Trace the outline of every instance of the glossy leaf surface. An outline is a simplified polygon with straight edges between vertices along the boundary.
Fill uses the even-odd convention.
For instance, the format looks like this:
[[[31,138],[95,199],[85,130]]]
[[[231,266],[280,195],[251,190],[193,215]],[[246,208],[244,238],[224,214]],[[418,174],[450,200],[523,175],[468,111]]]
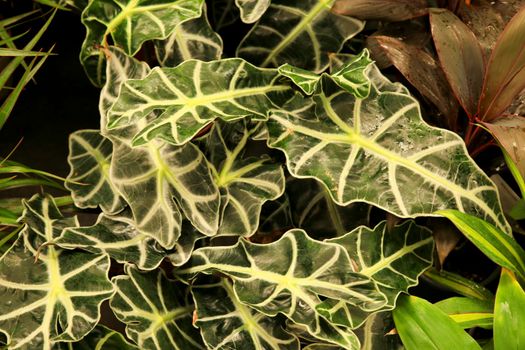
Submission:
[[[168,280],[162,271],[143,273],[127,264],[125,268],[126,275],[116,276],[112,280],[116,288],[116,293],[110,302],[111,307],[118,319],[126,324],[126,334],[137,344],[140,349],[150,349],[161,350],[167,347],[175,349],[204,349],[199,332],[192,325],[192,315],[194,307],[187,299],[184,285]]]
[[[339,52],[344,43],[363,29],[364,23],[359,20],[334,14],[329,11],[335,0],[295,0],[291,1],[279,0],[274,0],[263,16],[243,40],[237,50],[237,56],[244,58],[254,64],[264,67],[276,67],[286,63],[305,69],[311,70],[320,73],[328,66],[328,57],[329,53]]]
[[[126,53],[131,56],[135,55],[145,41],[155,39],[163,39],[169,36],[179,24],[190,19],[200,17],[204,0],[95,0],[90,2],[82,14],[82,23],[86,26],[87,32],[81,51],[80,58],[89,78],[97,86],[104,85],[105,59],[105,54],[102,48],[112,44],[123,48]],[[108,41],[111,36],[112,42]]]
[[[521,349],[525,344],[525,337],[521,331],[520,326],[525,320],[525,293],[513,273],[503,268],[500,279],[496,295],[494,314],[494,347],[497,349]]]
[[[287,158],[287,166],[292,175],[301,178],[313,177],[327,187],[336,203],[343,205],[356,201],[363,201],[373,204],[402,217],[430,215],[439,208],[453,208],[485,218],[507,232],[511,231],[502,212],[494,185],[469,156],[461,139],[455,134],[448,131],[428,126],[422,119],[418,103],[402,85],[392,83],[382,76],[374,65],[367,61],[368,69],[361,70],[372,86],[367,98],[357,98],[360,94],[351,89],[345,90],[336,85],[329,76],[325,76],[312,97],[308,98],[297,95],[279,110],[272,113],[267,124],[269,133],[268,146],[283,150]],[[344,161],[333,162],[333,158]]]
[[[271,0],[235,0],[236,5],[240,8],[240,15],[243,22],[248,23],[253,23],[257,21],[261,17],[271,4]]]

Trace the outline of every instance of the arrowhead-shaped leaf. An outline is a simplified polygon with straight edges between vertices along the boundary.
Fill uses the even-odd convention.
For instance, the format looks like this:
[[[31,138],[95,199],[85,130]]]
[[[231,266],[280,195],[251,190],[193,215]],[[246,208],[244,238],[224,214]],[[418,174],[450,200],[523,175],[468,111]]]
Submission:
[[[235,235],[250,236],[255,232],[259,224],[259,219],[262,205],[268,200],[273,200],[282,195],[284,188],[284,175],[280,164],[274,163],[267,157],[257,157],[245,155],[251,135],[257,131],[257,126],[249,126],[244,120],[236,123],[215,123],[205,142],[209,154],[208,158],[212,164],[217,186],[226,194],[220,199],[226,203],[218,233],[222,235]]]
[[[131,147],[124,142],[114,141],[114,152],[111,168],[111,174],[112,180],[130,205],[138,230],[153,237],[165,248],[169,249],[173,248],[180,235],[182,220],[182,212],[200,232],[206,235],[214,235],[218,231],[220,198],[218,189],[213,180],[209,165],[201,151],[191,143],[183,146],[175,146],[158,142],[152,142],[145,146],[137,147]]]
[[[274,0],[263,16],[242,41],[237,51],[237,56],[244,58],[253,63],[265,67],[277,67],[285,63],[320,73],[328,66],[328,54],[340,51],[344,43],[362,30],[364,26],[364,22],[348,17],[333,14],[330,9],[335,0]]]
[[[162,271],[143,273],[127,264],[125,268],[126,275],[114,277],[112,281],[116,287],[116,293],[109,303],[118,319],[126,324],[126,335],[135,342],[140,349],[151,350],[149,349],[159,350],[168,348],[189,350],[194,349],[204,349],[199,332],[192,325],[192,315],[194,307],[188,300],[187,289],[185,285],[168,280]]]
[[[189,60],[174,68],[154,68],[148,76],[141,80],[129,80],[122,85],[119,97],[109,113],[108,124],[109,129],[135,122],[145,117],[155,110],[160,112],[160,115],[148,123],[147,127],[142,127],[133,140],[134,145],[143,144],[156,137],[176,145],[185,144],[208,124],[218,117],[227,121],[250,116],[265,120],[269,109],[273,107],[271,99],[276,99],[290,89],[289,85],[276,82],[279,76],[275,69],[260,69],[240,59],[235,58],[208,62]]]
[[[248,23],[253,23],[257,21],[265,12],[271,4],[271,0],[235,0],[236,5],[240,10],[240,15],[243,22]]]
[[[226,275],[233,279],[235,292],[240,301],[269,316],[274,316],[279,313],[283,313],[294,322],[305,326],[311,334],[345,346],[351,344],[356,335],[334,327],[321,316],[316,309],[321,303],[321,296],[332,299],[341,299],[367,312],[375,311],[385,304],[384,296],[370,280],[362,275],[352,272],[352,266],[345,249],[340,245],[311,240],[303,230],[290,230],[276,242],[262,245],[250,243],[242,239],[234,247],[214,247],[198,249],[193,254],[187,266],[176,272],[181,275],[218,272]]]
[[[268,141],[269,146],[283,150],[287,158],[287,166],[292,175],[300,178],[311,177],[321,181],[329,190],[336,203],[343,205],[356,201],[368,202],[402,217],[430,215],[440,208],[453,208],[482,217],[509,233],[510,229],[503,215],[495,186],[469,156],[461,139],[452,132],[428,126],[422,119],[418,103],[402,85],[392,83],[382,76],[374,65],[370,64],[364,73],[371,83],[370,94],[365,98],[357,98],[353,90],[345,91],[333,82],[329,76],[324,76],[319,88],[311,98],[297,95],[279,110],[272,113],[267,124],[270,137]],[[332,159],[344,159],[334,163]]]
[[[92,0],[82,14],[82,23],[86,26],[87,32],[81,51],[80,58],[89,78],[97,86],[104,85],[105,61],[105,55],[101,47],[105,47],[109,44],[122,47],[127,54],[132,56],[136,54],[144,42],[149,40],[167,38],[175,29],[178,25],[186,21],[200,16],[204,0]],[[112,42],[108,41],[111,35]]]
[[[195,302],[197,317],[195,324],[200,330],[208,349],[243,349],[264,350],[268,349],[299,350],[299,343],[296,337],[283,330],[283,320],[278,317],[269,317],[242,303],[238,299],[230,283],[223,278],[221,282],[211,285],[196,286],[192,287],[192,292]]]
[[[42,245],[53,240],[63,228],[77,221],[63,218],[51,198],[35,196],[29,201],[24,203],[25,209],[22,219],[27,225],[14,244],[0,259],[0,295],[6,296],[0,304],[0,331],[7,335],[9,349],[41,349],[50,350],[58,341],[78,341],[88,333],[98,323],[100,316],[100,304],[106,299],[110,298],[114,291],[108,277],[109,267],[109,258],[105,255],[63,250],[53,245]]]
[[[343,236],[326,241],[336,243],[344,247],[352,260],[354,271],[369,277],[377,283],[379,288],[385,295],[388,301],[380,310],[393,310],[396,300],[401,292],[407,292],[409,287],[417,285],[419,276],[432,265],[433,245],[432,233],[428,229],[415,225],[411,220],[389,230],[385,220],[372,229],[362,226]],[[359,313],[352,312],[355,307],[351,307],[343,300],[334,300],[328,299],[318,309],[324,316],[335,323],[354,328],[360,325],[364,320]],[[348,312],[356,316],[351,318],[345,317]],[[343,323],[349,319],[352,323]]]
[[[57,245],[67,249],[73,249],[77,248],[97,254],[106,253],[112,258],[121,263],[129,262],[137,265],[140,269],[149,270],[156,268],[164,258],[166,254],[163,250],[156,247],[156,241],[150,236],[140,232],[137,230],[129,212],[125,211],[117,216],[107,216],[105,213],[100,215],[95,225],[87,227],[71,227],[64,230],[60,238],[55,241]]]
[[[201,17],[189,20],[176,27],[174,31],[167,39],[155,42],[156,51],[157,57],[161,66],[168,67],[173,67],[189,59],[196,59],[206,61],[216,60],[221,58],[223,47],[222,39],[211,27],[208,21],[206,11],[203,9]]]
[[[71,169],[65,183],[66,188],[70,190],[71,194],[76,206],[80,208],[93,208],[100,206],[103,211],[109,214],[113,214],[122,210],[124,204],[115,187],[110,179],[109,169],[113,147],[111,141],[102,136],[98,130],[80,130],[71,134],[69,138],[69,152],[68,159]]]

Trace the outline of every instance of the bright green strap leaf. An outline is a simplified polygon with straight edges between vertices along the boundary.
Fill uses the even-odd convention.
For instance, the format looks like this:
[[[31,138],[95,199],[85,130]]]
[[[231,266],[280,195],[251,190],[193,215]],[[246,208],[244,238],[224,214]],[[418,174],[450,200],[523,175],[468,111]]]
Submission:
[[[491,301],[487,301],[463,297],[452,297],[433,304],[447,314],[464,329],[476,327],[480,327],[488,329],[492,329],[493,319],[494,303]]]
[[[339,330],[324,319],[316,310],[321,301],[320,296],[336,299],[343,299],[348,303],[356,306],[365,311],[375,311],[384,305],[385,301],[384,297],[370,280],[362,275],[352,272],[351,263],[345,250],[340,245],[312,240],[301,230],[291,230],[277,241],[269,244],[254,244],[242,239],[234,247],[218,247],[202,248],[195,251],[187,266],[176,272],[181,275],[220,272],[233,278],[235,292],[240,301],[269,316],[283,313],[295,323],[305,326],[313,336],[343,345],[348,342],[353,343],[356,336],[343,329]]]
[[[437,350],[460,349],[464,350],[475,349],[481,349],[474,339],[469,336],[462,328],[447,315],[438,308],[425,300],[414,296],[403,295],[398,300],[397,308],[393,312],[394,319],[397,331],[401,338],[406,349],[410,350],[433,349]]]
[[[195,301],[197,318],[195,324],[200,330],[208,349],[228,349],[263,350],[269,349],[290,350],[299,350],[299,342],[295,336],[284,331],[282,319],[278,317],[269,317],[247,306],[239,301],[230,283],[223,279],[218,284],[198,286],[192,287],[192,293]]]
[[[462,233],[479,249],[490,259],[499,265],[517,273],[520,277],[525,279],[525,251],[521,247],[513,238],[491,224],[477,217],[453,210],[443,210],[436,213],[450,219]]]
[[[171,35],[177,26],[183,22],[200,16],[204,0],[92,0],[82,13],[82,23],[86,26],[87,32],[80,54],[80,58],[89,78],[97,86],[104,85],[105,59],[105,52],[101,49],[111,44],[122,47],[127,54],[133,56],[138,52],[144,42],[153,39],[163,39]],[[111,35],[112,42],[108,40]]]
[[[236,5],[240,10],[240,14],[241,20],[245,23],[253,23],[257,21],[265,12],[271,4],[271,0],[235,0]]]
[[[118,262],[123,263],[129,262],[137,265],[140,269],[149,270],[156,268],[162,261],[167,254],[155,245],[155,241],[152,237],[137,230],[129,212],[125,211],[117,216],[109,216],[101,213],[95,225],[86,227],[71,227],[64,230],[61,236],[55,242],[58,246],[68,249],[80,249],[94,253],[105,253]]]
[[[181,233],[182,216],[181,211],[199,231],[208,236],[216,234],[219,224],[219,214],[220,200],[219,191],[213,180],[209,165],[201,151],[192,144],[177,146],[155,142],[150,143],[144,147],[131,147],[123,142],[114,141],[114,151],[111,168],[111,179],[126,200],[130,205],[138,230],[154,238],[165,248],[169,249],[173,248]]]
[[[522,327],[525,321],[525,293],[512,272],[502,268],[500,280],[496,294],[494,313],[494,349],[522,349],[525,345],[525,335],[522,331]]]
[[[376,282],[379,288],[385,295],[388,301],[380,310],[393,310],[396,300],[401,292],[407,292],[410,287],[417,285],[419,276],[432,265],[432,261],[434,245],[431,231],[408,221],[389,230],[385,220],[372,229],[362,226],[341,237],[328,240],[326,241],[344,246],[352,261],[354,271],[364,275]],[[328,299],[318,307],[318,311],[328,319],[335,323],[354,328],[360,325],[368,315],[357,312],[352,312],[352,306],[347,304],[344,300],[334,300]],[[344,316],[349,313],[356,316],[351,318]],[[352,323],[343,323],[349,319]]]
[[[244,120],[236,123],[230,123],[216,122],[204,142],[208,151],[208,158],[212,164],[216,183],[219,188],[225,193],[221,201],[225,201],[226,205],[222,214],[222,219],[218,234],[223,235],[235,235],[250,236],[255,232],[259,224],[259,219],[262,205],[268,200],[274,200],[283,194],[285,181],[283,171],[280,165],[272,162],[268,157],[248,157],[244,155],[248,147],[250,136],[256,132],[256,127],[250,127]]]
[[[412,217],[422,215],[432,215],[438,209],[452,208],[483,217],[509,233],[510,228],[503,215],[495,186],[468,155],[464,144],[457,134],[429,126],[422,120],[418,102],[399,84],[390,83],[373,64],[364,70],[371,84],[370,94],[365,98],[358,98],[342,89],[327,77],[323,77],[322,89],[309,98],[297,95],[279,110],[273,111],[267,124],[269,135],[268,146],[283,150],[286,155],[288,168],[292,175],[301,178],[312,177],[323,183],[329,190],[335,202],[343,206],[355,201],[365,201],[402,217]],[[343,159],[334,163],[333,159]]]
[[[155,42],[156,53],[160,65],[166,67],[173,67],[189,59],[196,59],[206,61],[217,60],[221,58],[223,47],[223,43],[221,38],[210,26],[205,9],[203,8],[201,17],[187,21],[177,26],[172,34],[164,40]]]
[[[328,65],[328,57],[330,53],[339,52],[346,41],[354,36],[364,28],[364,22],[348,17],[337,15],[329,12],[334,0],[274,0],[260,20],[245,37],[237,49],[237,56],[244,58],[253,63],[265,67],[277,67],[285,63],[319,73],[326,69]]]
[[[127,264],[125,268],[126,275],[116,276],[112,280],[116,288],[116,293],[110,301],[110,306],[119,320],[126,324],[126,335],[135,342],[140,349],[149,350],[175,349],[179,350],[205,349],[199,333],[192,325],[192,314],[195,307],[187,301],[186,286],[167,279],[162,271],[155,271],[143,273]]]
[[[106,213],[111,214],[121,211],[124,205],[118,191],[110,180],[110,172],[109,170],[113,148],[110,140],[102,136],[98,130],[80,130],[71,134],[69,138],[69,151],[68,160],[71,170],[65,182],[66,188],[70,190],[76,206],[80,208],[94,208],[98,206]]]
[[[102,88],[99,103],[99,111],[101,116],[100,125],[102,134],[108,137],[111,137],[106,130],[108,112],[118,96],[122,83],[130,79],[142,79],[149,73],[150,69],[148,65],[129,56],[122,50],[113,46],[111,46],[107,49],[110,57],[106,66],[106,81],[104,87]]]
[[[424,277],[428,279],[430,282],[438,284],[439,286],[466,297],[489,301],[494,299],[494,295],[487,289],[481,285],[460,275],[442,270],[441,271],[431,268],[424,273]]]
[[[118,98],[109,113],[108,124],[109,129],[133,123],[148,116],[154,109],[161,114],[148,123],[146,127],[141,127],[133,142],[134,146],[143,144],[154,138],[159,138],[176,145],[185,144],[208,124],[218,117],[227,121],[250,116],[265,120],[269,109],[273,107],[271,100],[281,98],[282,92],[289,91],[290,87],[277,82],[279,75],[275,69],[260,69],[240,59],[235,58],[208,62],[193,60],[186,61],[175,68],[154,68],[148,76],[141,80],[128,80],[123,84]]]
[[[131,350],[138,350],[137,347],[127,342],[123,335],[116,331],[99,324],[86,336],[81,341],[73,343],[60,343],[59,350]]]
[[[58,341],[78,341],[88,333],[98,323],[100,316],[100,303],[111,297],[114,291],[108,277],[109,267],[109,258],[105,255],[63,250],[51,244],[43,245],[47,241],[51,241],[63,227],[76,224],[76,220],[62,218],[51,198],[34,196],[29,202],[25,202],[26,210],[22,218],[26,226],[15,243],[0,259],[0,295],[9,296],[0,305],[0,331],[7,335],[9,349],[39,349],[50,350]]]

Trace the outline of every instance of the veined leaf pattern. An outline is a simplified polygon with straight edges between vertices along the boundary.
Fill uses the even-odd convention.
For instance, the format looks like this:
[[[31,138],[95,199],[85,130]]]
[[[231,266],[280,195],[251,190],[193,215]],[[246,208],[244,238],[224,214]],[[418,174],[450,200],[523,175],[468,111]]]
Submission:
[[[254,233],[258,227],[261,208],[265,201],[275,199],[282,195],[284,188],[284,175],[280,164],[272,163],[268,157],[248,157],[244,155],[251,135],[257,131],[257,125],[250,127],[245,120],[233,123],[216,122],[205,141],[205,146],[209,153],[208,159],[210,160],[217,186],[226,193],[221,200],[226,202],[218,232],[222,235],[237,235],[248,236]]]
[[[200,330],[208,349],[218,350],[223,349],[268,350],[299,350],[299,343],[296,337],[283,330],[282,318],[276,317],[269,317],[249,307],[238,300],[230,283],[224,279],[215,284],[192,286],[192,293],[195,301],[197,317],[195,324]]]
[[[59,350],[132,350],[138,350],[137,347],[127,342],[123,335],[117,331],[108,328],[99,324],[86,336],[79,342],[73,344],[71,343],[60,343],[58,349]]]
[[[358,98],[334,83],[329,76],[324,76],[318,90],[309,98],[297,95],[278,111],[273,112],[267,125],[270,137],[268,141],[269,146],[283,150],[287,158],[287,165],[292,175],[302,178],[311,177],[323,183],[329,190],[335,202],[342,205],[357,201],[363,201],[373,204],[402,217],[429,215],[442,208],[452,208],[482,217],[509,233],[510,228],[503,215],[495,186],[468,155],[465,146],[460,137],[451,132],[429,126],[422,120],[419,105],[403,86],[389,82],[372,63],[368,63],[370,68],[362,71],[371,82],[370,94],[365,98]],[[334,163],[332,159],[344,159]]]
[[[172,265],[176,266],[180,266],[186,263],[190,258],[193,251],[198,240],[205,238],[206,236],[199,232],[188,220],[184,220],[182,224],[182,228],[181,235],[177,241],[175,245],[171,250],[167,251],[167,257]]]
[[[160,65],[166,67],[173,67],[189,59],[196,59],[206,61],[217,60],[221,58],[223,47],[223,43],[221,38],[211,27],[208,21],[207,12],[203,9],[201,17],[187,21],[177,26],[172,34],[164,40],[155,42],[156,54]]]
[[[388,301],[380,311],[393,310],[397,298],[401,292],[407,292],[410,287],[417,285],[419,277],[427,268],[431,267],[434,247],[432,234],[430,230],[416,224],[412,221],[408,221],[389,230],[385,220],[372,229],[362,226],[343,236],[328,240],[327,242],[337,243],[344,247],[352,260],[354,271],[369,277],[376,282],[380,290],[386,295]],[[326,300],[317,310],[333,323],[353,328],[360,326],[368,315],[356,311],[354,305],[347,305],[344,300]],[[350,313],[352,318],[346,317]],[[350,319],[352,323],[345,323]]]
[[[71,169],[65,183],[66,188],[70,190],[71,194],[76,206],[80,208],[93,208],[99,206],[105,213],[112,214],[122,210],[124,204],[116,189],[112,183],[109,176],[109,168],[111,160],[112,150],[112,144],[110,140],[102,136],[98,130],[80,130],[71,134],[69,138],[69,152],[68,159]]]
[[[235,0],[235,2],[240,11],[241,20],[246,23],[253,23],[257,21],[265,12],[271,4],[271,0]]]
[[[129,124],[146,117],[153,111],[157,111],[161,114],[151,121],[134,137],[133,145],[143,144],[154,138],[159,138],[170,143],[178,145],[186,143],[208,124],[218,117],[228,121],[250,116],[266,120],[268,110],[273,107],[272,100],[282,98],[283,92],[290,91],[290,85],[278,83],[279,73],[273,69],[260,69],[240,59],[235,58],[208,62],[189,60],[174,68],[154,68],[148,76],[140,80],[129,80],[123,83],[118,99],[110,110],[108,124],[109,129]]]
[[[66,228],[55,242],[58,246],[68,249],[80,249],[97,254],[106,253],[112,258],[121,263],[129,262],[137,265],[140,269],[149,270],[156,268],[166,256],[166,252],[156,246],[156,241],[150,236],[140,232],[137,230],[131,214],[128,210],[116,216],[108,216],[105,214],[100,214],[99,218],[93,226],[83,227],[74,227]]]
[[[123,48],[128,55],[134,56],[145,41],[155,39],[163,39],[168,37],[178,25],[186,21],[200,16],[204,0],[92,0],[82,14],[82,23],[86,26],[87,33],[80,54],[80,59],[89,78],[97,86],[104,85],[105,61],[105,52],[100,49],[111,44],[108,39],[111,35],[112,44]]]
[[[277,67],[285,63],[319,73],[327,67],[329,62],[328,57],[330,53],[339,52],[345,41],[354,36],[363,29],[365,23],[353,18],[337,15],[329,12],[334,0],[274,0],[263,16],[242,41],[237,50],[237,56],[244,58],[250,62],[265,67]]]
[[[49,350],[59,341],[78,341],[94,328],[100,317],[99,307],[102,302],[111,297],[114,292],[108,277],[109,267],[109,258],[105,255],[63,250],[51,244],[43,246],[44,242],[52,242],[62,227],[69,226],[75,219],[63,219],[51,197],[41,197],[36,195],[29,201],[24,203],[25,209],[23,217],[26,226],[15,243],[0,259],[0,296],[4,296],[0,305],[0,331],[6,334],[9,349],[40,349]]]
[[[242,239],[233,247],[214,247],[197,249],[186,266],[175,272],[180,275],[193,275],[200,272],[209,274],[215,271],[228,275],[232,279],[235,293],[241,302],[269,316],[274,316],[281,312],[294,322],[305,326],[311,334],[345,346],[354,347],[355,335],[335,328],[315,310],[321,302],[320,296],[332,299],[342,299],[366,311],[372,312],[382,307],[385,302],[384,295],[378,291],[376,285],[364,276],[353,272],[348,255],[342,246],[313,240],[302,230],[291,230],[277,241],[269,244],[254,244]]]
[[[168,280],[162,271],[141,272],[130,265],[125,265],[126,275],[114,277],[112,281],[116,287],[116,293],[110,301],[111,307],[118,319],[126,324],[126,333],[141,349],[150,350],[160,350],[168,348],[179,350],[204,349],[200,335],[197,329],[192,326],[192,315],[195,307],[188,301],[187,287],[183,284]]]
[[[111,174],[112,180],[130,205],[138,230],[156,239],[164,248],[169,249],[174,247],[181,233],[182,217],[182,212],[200,232],[208,236],[216,234],[219,226],[219,214],[220,198],[219,191],[213,180],[209,165],[201,151],[194,145],[190,143],[183,146],[175,146],[159,142],[153,142],[143,147],[131,147],[124,142],[114,141],[114,154],[111,167]]]

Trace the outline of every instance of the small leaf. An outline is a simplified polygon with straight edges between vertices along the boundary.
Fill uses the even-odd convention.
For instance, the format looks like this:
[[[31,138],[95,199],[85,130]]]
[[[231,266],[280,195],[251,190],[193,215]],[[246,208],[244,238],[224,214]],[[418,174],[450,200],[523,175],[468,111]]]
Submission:
[[[489,122],[500,117],[507,107],[512,103],[514,99],[525,87],[525,8],[521,8],[515,16],[509,22],[499,37],[496,45],[491,55],[488,65],[483,85],[482,99],[479,104],[479,119]]]
[[[70,190],[76,206],[80,208],[93,208],[100,206],[103,211],[109,214],[113,214],[118,212],[123,209],[124,204],[117,190],[110,179],[110,173],[109,169],[112,155],[112,145],[110,141],[101,135],[98,130],[80,130],[71,134],[69,138],[69,152],[68,159],[71,169],[65,183],[66,188]]]
[[[441,210],[436,213],[450,219],[462,233],[479,249],[490,259],[501,266],[517,273],[520,277],[525,279],[525,252],[517,242],[509,235],[485,221],[479,218],[454,210]]]
[[[140,349],[151,350],[149,349],[159,350],[168,348],[189,350],[194,349],[203,349],[202,341],[198,332],[192,325],[192,315],[194,307],[187,299],[185,285],[167,279],[162,271],[143,273],[129,265],[125,265],[126,275],[116,276],[112,280],[116,288],[116,293],[110,301],[110,306],[119,320],[126,324],[126,335],[136,343]]]
[[[505,269],[502,269],[500,280],[496,294],[494,314],[494,349],[521,349],[525,344],[525,337],[521,330],[521,326],[525,321],[525,293],[513,273]]]
[[[223,43],[221,38],[210,26],[205,9],[203,9],[201,17],[189,20],[177,26],[172,34],[166,39],[159,41],[155,41],[156,55],[161,66],[168,67],[173,67],[189,59],[196,59],[206,61],[217,60],[221,58],[223,47]]]
[[[218,117],[226,121],[238,119],[249,116],[265,120],[269,109],[273,107],[272,99],[277,99],[283,92],[291,90],[289,86],[276,82],[279,76],[276,70],[260,69],[240,59],[234,58],[209,62],[189,60],[174,68],[154,68],[148,76],[141,80],[128,80],[122,85],[119,97],[111,109],[108,119],[109,129],[134,123],[146,117],[154,110],[159,111],[160,115],[148,123],[146,127],[139,128],[140,132],[134,137],[133,145],[143,144],[155,138],[159,138],[176,145],[185,144],[211,122]]]
[[[430,20],[433,38],[442,67],[449,82],[458,100],[471,119],[477,114],[477,106],[481,92],[484,69],[483,54],[476,38],[470,29],[458,18],[452,12],[442,9],[430,9]]]
[[[244,23],[253,23],[257,21],[265,12],[268,8],[270,6],[271,0],[235,0],[236,6],[240,8],[241,18]]]
[[[263,350],[268,349],[299,350],[299,342],[295,336],[284,331],[282,319],[278,317],[269,317],[245,305],[239,301],[230,283],[223,279],[218,283],[213,285],[193,286],[192,291],[196,305],[197,319],[195,324],[200,330],[208,349],[246,349]]]
[[[364,71],[371,87],[369,95],[365,98],[355,97],[356,90],[346,91],[332,81],[330,76],[324,76],[311,98],[297,94],[280,109],[272,111],[267,126],[269,134],[268,145],[283,151],[286,156],[288,169],[293,176],[300,178],[314,178],[324,184],[337,204],[346,205],[356,201],[366,201],[401,217],[410,217],[433,214],[438,208],[446,209],[453,208],[485,218],[506,232],[510,232],[510,228],[503,215],[495,186],[468,155],[464,144],[457,134],[445,130],[431,127],[422,120],[419,104],[402,85],[390,83],[372,63]],[[334,162],[335,158],[343,161]]]
[[[281,313],[297,324],[305,326],[311,335],[344,346],[355,347],[357,339],[351,332],[333,326],[315,310],[321,302],[320,295],[331,299],[342,300],[367,312],[376,310],[385,304],[384,296],[377,291],[375,284],[361,274],[352,272],[351,264],[345,250],[340,245],[312,240],[301,230],[291,230],[277,241],[269,244],[254,244],[242,239],[234,247],[211,247],[198,249],[193,254],[186,268],[176,271],[176,274],[193,276],[198,273],[210,274],[216,271],[228,275],[233,281],[234,291],[240,301],[269,316]]]
[[[140,268],[146,270],[150,270],[156,268],[162,261],[165,257],[166,253],[156,247],[154,239],[147,235],[138,231],[129,213],[126,211],[118,216],[107,216],[105,213],[100,215],[95,225],[87,227],[73,227],[67,228],[63,231],[61,236],[55,241],[57,245],[67,249],[81,249],[95,254],[106,253],[113,259],[121,263],[129,262],[135,264]]]
[[[433,304],[448,315],[464,329],[476,327],[481,327],[487,329],[492,329],[494,305],[493,301],[488,301],[463,297],[452,297]]]
[[[111,297],[114,292],[108,277],[109,267],[109,258],[105,255],[63,250],[53,245],[41,246],[47,242],[51,242],[63,228],[71,225],[78,226],[76,219],[62,217],[51,197],[40,197],[36,194],[31,200],[24,202],[25,210],[22,219],[27,225],[14,244],[0,259],[0,295],[6,296],[0,304],[0,331],[6,335],[9,349],[51,349],[54,344],[61,341],[77,341],[84,337],[98,323],[100,316],[100,306],[103,301]]]
[[[396,329],[402,340],[406,350],[434,349],[481,349],[474,339],[469,336],[461,327],[442,311],[437,307],[431,304],[425,300],[414,296],[408,296],[404,295],[399,298],[397,306],[393,313]]]
[[[326,69],[328,65],[328,54],[341,51],[344,43],[363,29],[364,23],[356,19],[333,14],[329,11],[335,0],[274,0],[263,16],[242,41],[237,50],[237,56],[244,58],[254,64],[264,67],[277,67],[286,63],[319,73]]]
[[[426,0],[336,0],[336,1],[331,11],[337,14],[350,16],[364,20],[397,21],[403,21],[428,14],[428,5]]]
[[[432,268],[425,272],[424,276],[431,282],[436,283],[445,288],[451,291],[470,298],[474,298],[487,301],[494,299],[494,295],[489,290],[473,281],[456,274],[442,270],[440,272]]]
[[[204,0],[126,0],[122,1],[112,0],[92,0],[82,13],[82,23],[86,26],[87,32],[81,51],[80,58],[88,76],[94,85],[99,86],[104,85],[105,59],[105,53],[100,48],[112,44],[123,48],[126,53],[131,56],[135,55],[145,41],[166,38],[173,32],[178,25],[190,19],[200,17]],[[108,41],[110,35],[113,42]]]

